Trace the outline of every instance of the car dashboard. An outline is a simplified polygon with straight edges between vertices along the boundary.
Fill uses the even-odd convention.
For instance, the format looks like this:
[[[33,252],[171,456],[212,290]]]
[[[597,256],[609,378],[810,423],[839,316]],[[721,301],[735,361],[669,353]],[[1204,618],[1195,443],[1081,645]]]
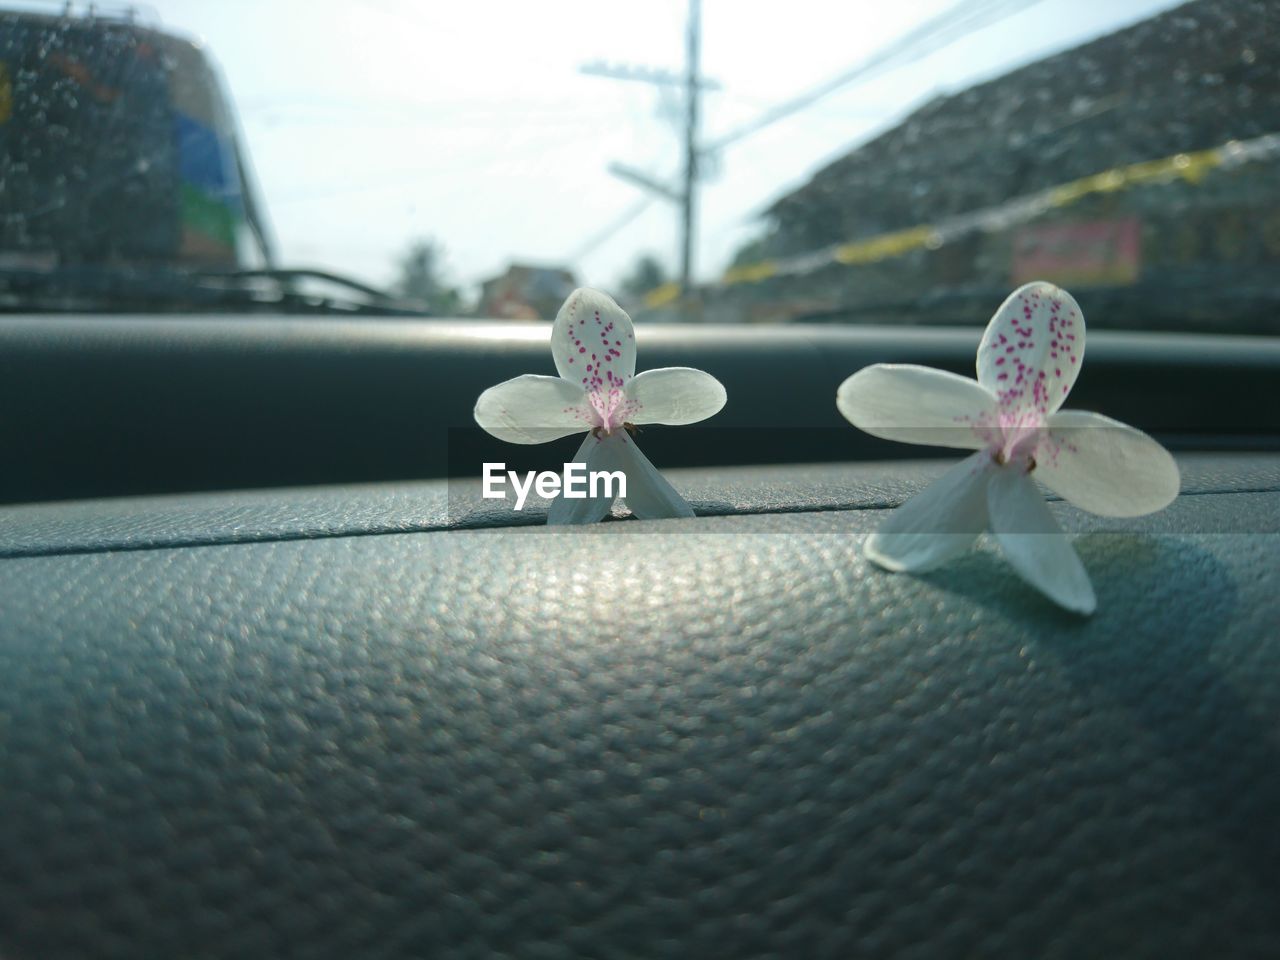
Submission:
[[[864,559],[861,544],[889,512],[960,457],[910,459],[913,449],[862,435],[839,418],[833,399],[841,379],[872,361],[916,362],[969,373],[977,330],[945,328],[639,326],[641,366],[699,366],[726,384],[729,406],[703,426],[647,429],[644,449],[698,513],[696,518],[637,522],[622,510],[591,528],[547,528],[545,500],[519,513],[479,497],[480,460],[533,461],[474,430],[470,408],[483,388],[518,373],[551,373],[547,325],[317,318],[8,318],[1,322],[0,645],[0,954],[5,957],[242,956],[622,957],[1269,956],[1280,947],[1280,599],[1280,426],[1273,401],[1280,346],[1274,338],[1094,332],[1072,404],[1139,425],[1175,451],[1183,490],[1167,511],[1129,521],[1095,517],[1053,501],[1098,591],[1098,612],[1087,619],[1060,610],[1025,586],[989,546],[925,576],[889,575]]]

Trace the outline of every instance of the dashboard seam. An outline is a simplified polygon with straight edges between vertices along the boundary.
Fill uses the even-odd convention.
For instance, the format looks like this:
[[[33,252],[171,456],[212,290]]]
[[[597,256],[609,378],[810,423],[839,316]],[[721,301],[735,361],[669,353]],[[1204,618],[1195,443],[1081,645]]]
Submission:
[[[399,535],[485,531],[501,532],[541,526],[543,517],[532,513],[526,522],[498,526],[464,521],[450,525],[394,526],[364,529],[317,531],[297,531],[204,539],[194,538],[157,541],[48,545],[23,549],[0,549],[0,561],[28,559],[216,547]],[[701,513],[699,518],[792,515],[890,510],[900,505],[902,501],[850,505],[819,505]],[[1280,486],[1180,493],[1179,498],[1249,494],[1280,493]],[[605,523],[635,523],[634,517],[606,518]],[[1045,498],[1052,502],[1062,502],[1061,498],[1051,495]]]

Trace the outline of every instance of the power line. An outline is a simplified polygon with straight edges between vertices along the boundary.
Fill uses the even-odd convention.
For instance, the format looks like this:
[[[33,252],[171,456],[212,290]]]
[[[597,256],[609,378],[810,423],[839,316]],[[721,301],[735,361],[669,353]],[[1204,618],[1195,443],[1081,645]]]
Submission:
[[[636,219],[647,210],[653,201],[652,197],[646,196],[630,207],[616,219],[598,231],[571,253],[567,259],[572,264],[576,263],[589,254]]]
[[[962,2],[910,32],[841,74],[801,94],[766,111],[754,120],[720,137],[704,147],[704,151],[715,151],[740,140],[802,110],[839,89],[857,80],[865,79],[876,72],[919,60],[960,38],[1042,1],[1038,0],[962,0]]]

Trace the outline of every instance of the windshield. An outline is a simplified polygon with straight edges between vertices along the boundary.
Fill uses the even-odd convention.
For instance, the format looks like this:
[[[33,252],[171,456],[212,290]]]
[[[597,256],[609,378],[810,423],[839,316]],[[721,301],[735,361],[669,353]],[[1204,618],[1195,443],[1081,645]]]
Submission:
[[[403,314],[545,320],[578,284],[612,292],[638,319],[746,323],[982,323],[1011,287],[1038,278],[1071,288],[1095,327],[1280,334],[1280,6],[1269,0],[911,0],[881,5],[664,0],[644,4],[283,0],[154,0],[143,6],[8,3],[0,17],[0,306],[11,311],[372,309]]]

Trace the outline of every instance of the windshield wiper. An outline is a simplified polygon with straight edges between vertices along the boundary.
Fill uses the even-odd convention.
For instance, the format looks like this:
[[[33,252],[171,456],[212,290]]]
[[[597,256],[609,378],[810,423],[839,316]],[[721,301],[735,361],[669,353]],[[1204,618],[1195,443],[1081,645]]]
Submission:
[[[284,314],[326,313],[352,315],[429,317],[431,311],[418,302],[398,298],[365,283],[323,270],[274,268],[221,270],[199,270],[130,266],[65,266],[52,269],[0,268],[0,313],[155,313],[226,312]]]

